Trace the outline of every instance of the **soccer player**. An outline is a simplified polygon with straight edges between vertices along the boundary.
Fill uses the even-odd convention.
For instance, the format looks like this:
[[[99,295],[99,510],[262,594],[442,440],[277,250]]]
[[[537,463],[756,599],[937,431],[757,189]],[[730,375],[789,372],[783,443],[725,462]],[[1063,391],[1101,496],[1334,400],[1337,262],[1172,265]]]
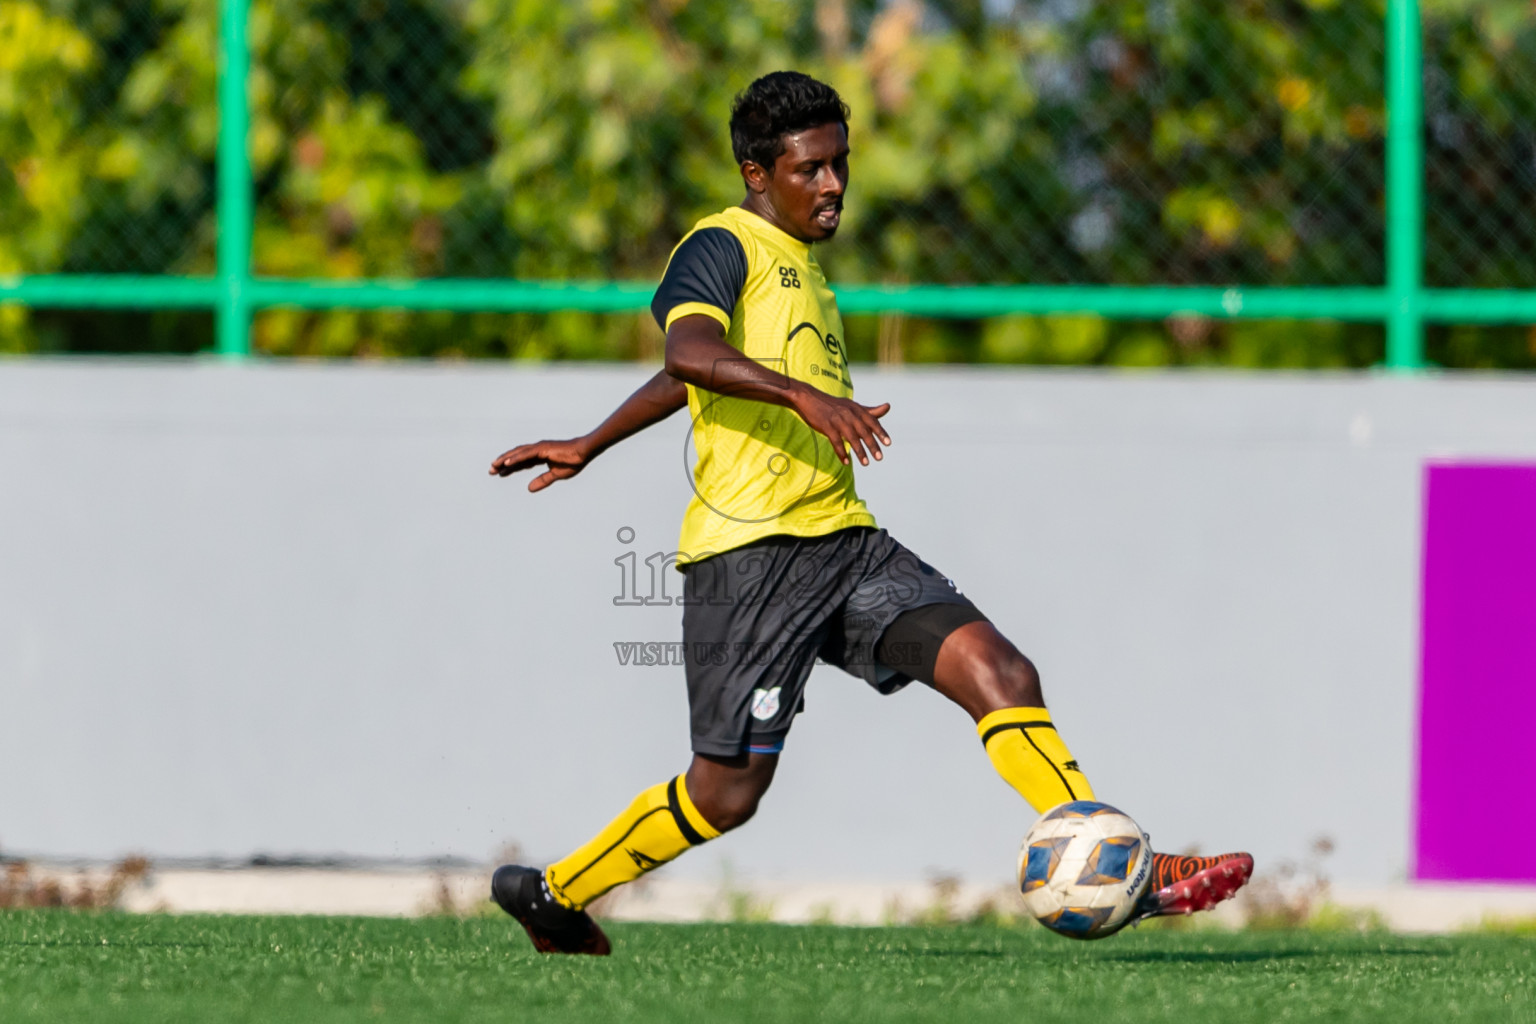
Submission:
[[[665,367],[584,438],[520,445],[496,458],[490,472],[500,476],[543,465],[527,489],[535,492],[576,475],[606,448],[688,406],[697,458],[676,560],[684,575],[683,631],[693,756],[686,772],[649,787],[586,844],[544,869],[504,865],[492,877],[492,899],[520,922],[540,951],[606,955],[610,942],[584,908],[601,895],[747,822],[770,785],[811,669],[819,656],[888,694],[917,679],[959,704],[975,720],[982,746],[999,775],[1038,811],[1095,794],[1051,719],[1035,668],[956,586],[882,530],[855,490],[852,462],[878,461],[892,440],[881,421],[891,406],[855,402],[837,305],[813,249],[835,237],[849,180],[848,109],[831,86],[787,70],[760,77],[735,99],[730,120],[732,147],[747,194],[740,205],[703,218],[674,250],[650,309],[666,334]],[[1252,870],[1246,853],[1199,859],[1155,854],[1152,885],[1134,918],[1207,909],[1236,892]]]

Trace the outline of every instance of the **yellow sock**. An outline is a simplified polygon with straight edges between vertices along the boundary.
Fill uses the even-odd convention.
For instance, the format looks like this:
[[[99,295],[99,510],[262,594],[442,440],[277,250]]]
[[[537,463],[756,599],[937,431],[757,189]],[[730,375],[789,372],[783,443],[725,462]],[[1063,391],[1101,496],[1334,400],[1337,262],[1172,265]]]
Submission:
[[[1094,790],[1057,733],[1047,709],[1016,707],[992,712],[979,721],[977,728],[989,757],[998,773],[1039,812],[1071,800],[1094,799]]]
[[[546,867],[545,880],[553,897],[571,909],[580,909],[603,894],[675,858],[690,848],[721,835],[698,811],[687,794],[684,776],[680,775],[669,781],[644,790],[624,811],[592,839],[561,860]]]

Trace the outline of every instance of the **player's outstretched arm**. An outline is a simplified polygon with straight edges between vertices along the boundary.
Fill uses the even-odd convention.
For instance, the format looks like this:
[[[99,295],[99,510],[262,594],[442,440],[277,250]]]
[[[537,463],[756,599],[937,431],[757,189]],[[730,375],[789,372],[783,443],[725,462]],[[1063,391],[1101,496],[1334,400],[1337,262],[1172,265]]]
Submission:
[[[546,471],[529,482],[528,491],[537,492],[557,481],[575,476],[598,455],[616,443],[668,417],[687,404],[686,387],[663,369],[630,396],[592,432],[579,438],[557,441],[548,440],[518,446],[497,457],[491,465],[490,474],[504,477],[524,469],[542,465],[547,467]]]
[[[849,464],[851,451],[866,466],[871,456],[878,461],[883,457],[881,445],[891,445],[891,439],[879,421],[890,409],[890,403],[867,407],[852,400],[828,395],[811,385],[789,377],[751,359],[725,341],[722,324],[707,315],[695,314],[678,318],[667,331],[665,371],[679,381],[723,395],[753,399],[793,409],[810,427],[828,437],[839,460]]]

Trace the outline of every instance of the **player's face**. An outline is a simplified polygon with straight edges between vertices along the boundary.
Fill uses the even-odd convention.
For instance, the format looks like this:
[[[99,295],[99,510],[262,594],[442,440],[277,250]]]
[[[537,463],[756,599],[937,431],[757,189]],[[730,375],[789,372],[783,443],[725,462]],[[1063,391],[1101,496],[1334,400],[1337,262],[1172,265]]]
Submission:
[[[849,147],[844,126],[835,122],[784,137],[785,151],[776,160],[772,174],[763,177],[763,198],[774,213],[778,226],[797,239],[807,242],[825,241],[833,237],[840,223],[843,201],[849,178]]]

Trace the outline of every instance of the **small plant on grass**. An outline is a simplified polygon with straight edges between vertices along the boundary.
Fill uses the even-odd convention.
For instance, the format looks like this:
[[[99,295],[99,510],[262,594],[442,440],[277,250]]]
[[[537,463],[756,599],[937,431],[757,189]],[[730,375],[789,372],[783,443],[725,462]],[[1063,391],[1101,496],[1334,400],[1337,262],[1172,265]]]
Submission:
[[[707,909],[705,916],[709,919],[735,923],[768,922],[773,920],[774,905],[771,900],[762,899],[750,890],[737,884],[732,865],[728,862],[723,864],[720,888]]]
[[[0,909],[39,908],[58,908],[80,910],[117,909],[127,888],[132,884],[143,880],[149,873],[150,865],[146,858],[135,856],[118,861],[104,880],[96,879],[82,871],[73,880],[48,874],[35,873],[29,861],[19,860],[5,862],[0,879]]]
[[[1282,861],[1255,876],[1239,895],[1237,906],[1243,917],[1243,927],[1254,930],[1281,930],[1307,927],[1326,906],[1331,886],[1323,864],[1335,849],[1331,838],[1324,836],[1314,840],[1305,859],[1301,861]],[[1334,921],[1337,914],[1327,920]]]

